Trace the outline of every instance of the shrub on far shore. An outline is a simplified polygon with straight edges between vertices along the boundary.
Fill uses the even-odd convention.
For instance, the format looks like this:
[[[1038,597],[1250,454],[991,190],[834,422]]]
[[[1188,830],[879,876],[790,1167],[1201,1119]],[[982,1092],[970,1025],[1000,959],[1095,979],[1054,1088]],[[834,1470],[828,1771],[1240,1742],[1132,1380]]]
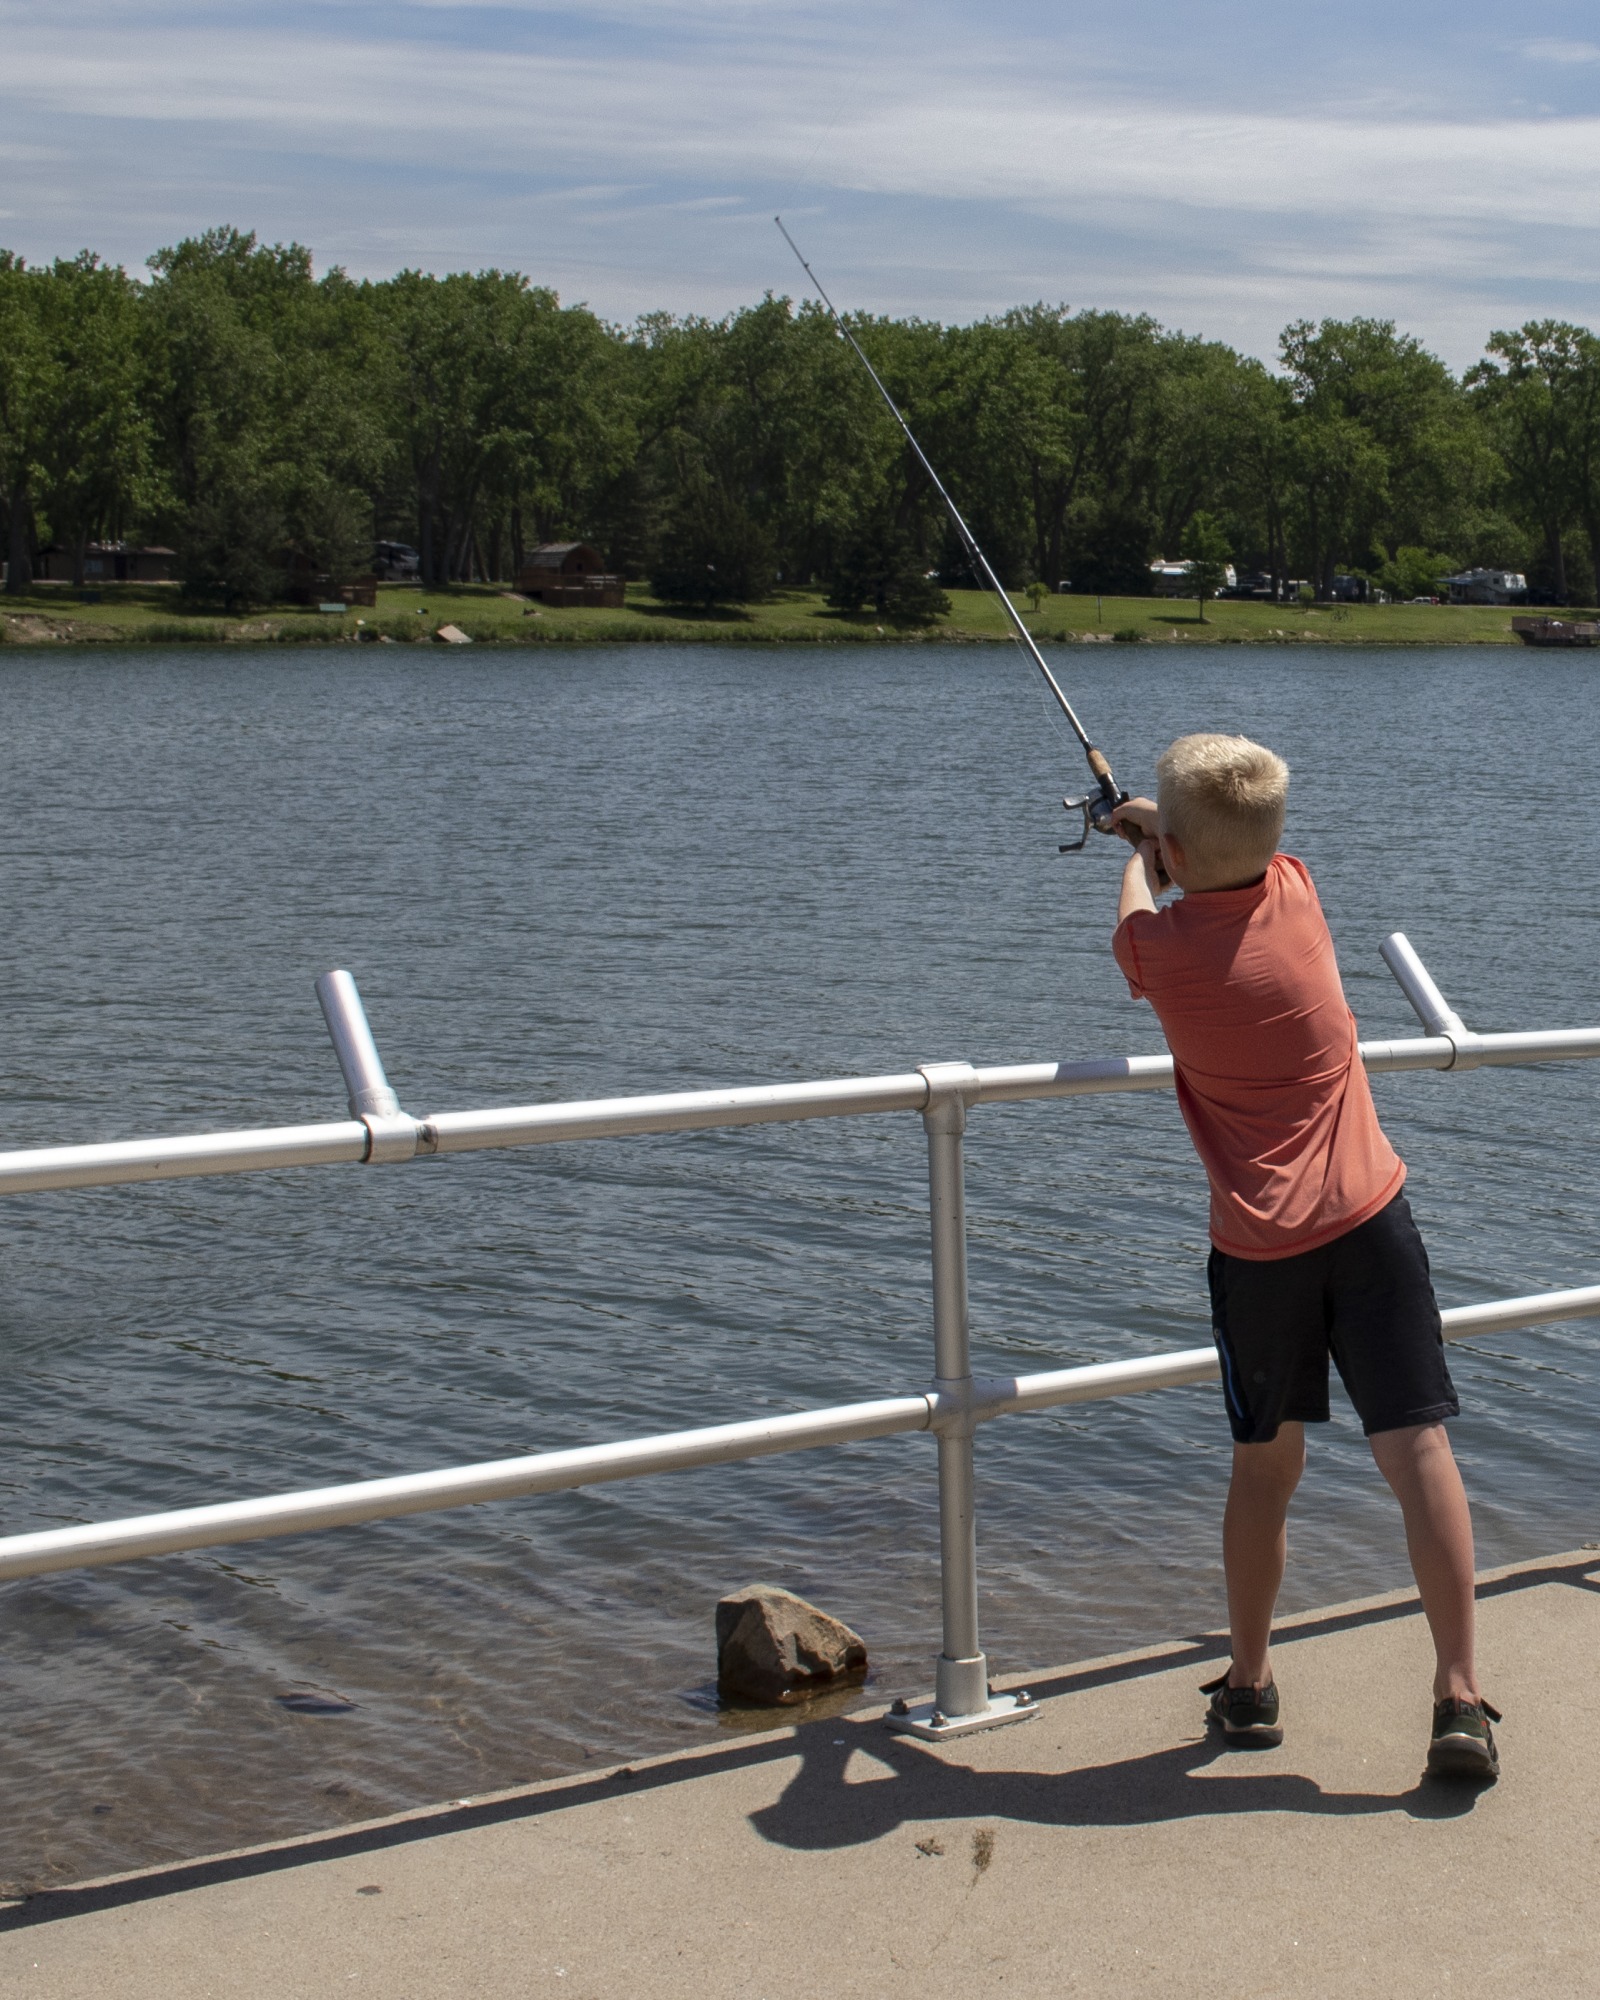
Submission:
[[[951,603],[908,534],[894,528],[865,529],[853,538],[835,564],[827,599],[832,608],[856,613],[870,606],[879,616],[898,624],[924,624],[951,612]]]
[[[652,593],[662,602],[710,610],[718,606],[760,601],[771,595],[776,579],[776,563],[770,535],[747,512],[713,489],[703,488],[685,496],[664,535],[650,578]]]

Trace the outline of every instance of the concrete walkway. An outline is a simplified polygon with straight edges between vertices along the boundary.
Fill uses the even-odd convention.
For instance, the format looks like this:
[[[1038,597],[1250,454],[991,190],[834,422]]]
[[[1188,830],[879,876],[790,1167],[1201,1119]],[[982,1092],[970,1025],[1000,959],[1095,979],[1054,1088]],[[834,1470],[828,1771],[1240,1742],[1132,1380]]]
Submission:
[[[891,2000],[980,1995],[1236,2000],[1297,1995],[1518,2000],[1600,1994],[1600,1553],[1585,1551],[1487,1578],[1481,1603],[1486,1687],[1507,1712],[1502,1783],[1484,1792],[1422,1781],[1431,1653],[1412,1600],[1398,1596],[1313,1614],[1287,1627],[1276,1657],[1288,1735],[1280,1751],[1221,1753],[1202,1736],[1197,1688],[1219,1654],[1212,1639],[1035,1676],[1041,1718],[937,1750],[889,1735],[868,1712],[314,1839],[40,1896],[0,1914],[0,1993],[63,2000],[306,2000],[365,1993],[391,2000]]]

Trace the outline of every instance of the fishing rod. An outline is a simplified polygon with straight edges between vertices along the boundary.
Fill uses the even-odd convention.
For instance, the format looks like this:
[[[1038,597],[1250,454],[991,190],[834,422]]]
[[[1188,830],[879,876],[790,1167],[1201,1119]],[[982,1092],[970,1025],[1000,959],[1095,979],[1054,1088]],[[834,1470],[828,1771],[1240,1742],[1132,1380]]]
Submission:
[[[774,221],[825,305],[839,334],[848,342],[868,374],[945,507],[979,579],[996,595],[1011,624],[1013,636],[1039,671],[1085,753],[1096,787],[1082,798],[1063,798],[1066,811],[1083,813],[1083,831],[1077,840],[1060,844],[1060,853],[1082,851],[1090,830],[1121,836],[1138,845],[1138,830],[1113,824],[1111,814],[1129,795],[1117,785],[1107,758],[1094,744],[952,498],[915,437],[901,411],[784,224],[778,215]]]

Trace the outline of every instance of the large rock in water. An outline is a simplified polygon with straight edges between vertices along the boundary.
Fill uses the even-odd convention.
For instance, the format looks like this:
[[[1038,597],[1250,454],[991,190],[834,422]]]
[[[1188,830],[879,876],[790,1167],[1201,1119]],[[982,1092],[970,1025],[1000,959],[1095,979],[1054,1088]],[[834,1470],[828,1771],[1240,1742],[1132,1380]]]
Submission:
[[[784,1705],[827,1690],[866,1679],[868,1664],[866,1646],[857,1633],[796,1594],[776,1586],[755,1583],[720,1600],[716,1613],[719,1691],[726,1697],[760,1705]]]

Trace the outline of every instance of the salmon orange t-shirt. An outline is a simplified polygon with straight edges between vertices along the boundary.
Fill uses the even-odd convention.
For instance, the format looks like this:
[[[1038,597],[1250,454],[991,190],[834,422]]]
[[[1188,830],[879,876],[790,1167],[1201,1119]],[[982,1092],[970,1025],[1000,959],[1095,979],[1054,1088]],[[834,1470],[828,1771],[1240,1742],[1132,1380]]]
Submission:
[[[1312,1250],[1366,1221],[1398,1193],[1406,1172],[1379,1125],[1328,927],[1309,873],[1299,860],[1279,853],[1259,882],[1241,888],[1188,894],[1156,912],[1135,912],[1118,925],[1112,949],[1134,995],[1152,1004],[1173,1054],[1179,1107],[1211,1183],[1210,1236],[1218,1250],[1246,1259],[1269,1260]]]

